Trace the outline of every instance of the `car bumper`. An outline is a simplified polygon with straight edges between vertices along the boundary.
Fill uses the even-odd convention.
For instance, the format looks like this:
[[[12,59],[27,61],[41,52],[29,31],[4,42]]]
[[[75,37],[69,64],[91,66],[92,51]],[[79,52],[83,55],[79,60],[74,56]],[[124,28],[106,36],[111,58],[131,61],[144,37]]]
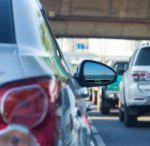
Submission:
[[[142,106],[150,106],[150,91],[146,91],[146,92],[139,89],[137,84],[132,84],[131,86],[130,84],[129,90],[130,88],[129,93],[130,94],[126,94],[126,102],[127,106],[135,106],[133,105]]]
[[[120,96],[119,91],[106,91],[106,97],[108,98],[115,99],[119,97]]]
[[[142,106],[137,106],[133,105],[135,106],[129,106],[128,109],[128,113],[140,116],[140,115],[149,114],[150,116],[150,105]]]

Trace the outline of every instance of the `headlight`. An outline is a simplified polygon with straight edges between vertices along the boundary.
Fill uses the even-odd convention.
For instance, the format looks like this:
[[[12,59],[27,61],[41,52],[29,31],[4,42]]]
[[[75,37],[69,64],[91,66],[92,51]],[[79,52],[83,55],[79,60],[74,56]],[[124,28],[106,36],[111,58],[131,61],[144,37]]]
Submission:
[[[0,131],[0,146],[40,146],[37,141],[35,137],[29,132],[29,130],[24,127],[17,125],[9,125],[11,126],[7,126],[9,127],[5,129]]]

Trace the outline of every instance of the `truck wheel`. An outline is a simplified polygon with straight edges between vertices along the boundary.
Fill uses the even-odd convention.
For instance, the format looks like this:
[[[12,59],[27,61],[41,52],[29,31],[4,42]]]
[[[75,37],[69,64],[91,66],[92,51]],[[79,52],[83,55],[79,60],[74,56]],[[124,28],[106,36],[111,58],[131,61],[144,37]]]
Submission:
[[[119,119],[122,123],[124,120],[124,113],[122,109],[120,107],[119,112]]]
[[[105,104],[106,101],[102,101],[101,104],[101,108],[100,109],[102,114],[106,115],[107,113],[108,115],[110,110],[108,109],[110,108],[105,106],[106,102]]]
[[[127,127],[132,127],[136,126],[137,122],[137,116],[135,115],[131,115],[129,114],[127,109],[125,109],[124,116],[124,122]]]
[[[102,89],[102,93],[101,97],[100,108],[101,113],[105,115],[110,113],[109,112],[110,110],[108,105],[109,105],[107,102],[106,98],[106,94],[105,89]]]

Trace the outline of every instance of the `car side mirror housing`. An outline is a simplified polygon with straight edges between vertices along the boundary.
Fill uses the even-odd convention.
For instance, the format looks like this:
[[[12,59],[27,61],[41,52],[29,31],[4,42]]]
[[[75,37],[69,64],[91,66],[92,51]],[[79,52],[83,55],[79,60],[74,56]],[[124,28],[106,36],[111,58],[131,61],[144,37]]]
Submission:
[[[81,86],[85,87],[89,87],[104,86],[109,85],[114,82],[115,82],[117,78],[117,74],[113,69],[106,65],[102,63],[94,61],[88,60],[84,60],[80,65],[77,70],[77,71],[74,76],[74,77],[78,82]]]

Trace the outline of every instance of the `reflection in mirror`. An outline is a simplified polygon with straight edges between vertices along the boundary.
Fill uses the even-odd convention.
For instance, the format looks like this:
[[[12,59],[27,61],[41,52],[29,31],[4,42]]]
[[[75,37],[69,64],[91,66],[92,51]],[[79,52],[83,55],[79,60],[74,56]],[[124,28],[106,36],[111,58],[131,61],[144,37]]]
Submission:
[[[112,82],[113,82],[113,81],[115,78],[115,72],[106,66],[105,65],[93,62],[85,62],[83,70],[83,74],[86,81],[93,84],[93,83],[102,85],[105,84]]]

